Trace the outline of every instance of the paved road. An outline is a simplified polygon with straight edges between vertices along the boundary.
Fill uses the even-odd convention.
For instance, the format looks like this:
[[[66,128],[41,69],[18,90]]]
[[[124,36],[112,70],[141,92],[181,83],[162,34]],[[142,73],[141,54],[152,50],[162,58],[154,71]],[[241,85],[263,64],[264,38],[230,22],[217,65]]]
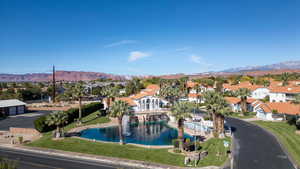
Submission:
[[[231,127],[232,125],[234,132],[235,143],[234,152],[234,169],[295,169],[285,153],[284,152],[279,144],[273,136],[267,132],[260,128],[254,125],[244,121],[231,118],[225,119]]]
[[[82,160],[67,158],[53,156],[34,153],[21,151],[19,150],[13,150],[4,148],[0,148],[0,157],[3,157],[9,159],[18,161],[18,169],[110,169],[121,168],[116,166],[112,166],[108,164],[100,163],[86,160]],[[121,167],[124,168],[126,167]]]
[[[0,123],[0,130],[9,130],[9,127],[13,127],[28,128],[34,128],[34,123],[33,123],[35,119],[42,115],[51,113],[53,111],[34,111],[36,112],[22,114],[14,116],[10,116],[5,119],[1,120]]]

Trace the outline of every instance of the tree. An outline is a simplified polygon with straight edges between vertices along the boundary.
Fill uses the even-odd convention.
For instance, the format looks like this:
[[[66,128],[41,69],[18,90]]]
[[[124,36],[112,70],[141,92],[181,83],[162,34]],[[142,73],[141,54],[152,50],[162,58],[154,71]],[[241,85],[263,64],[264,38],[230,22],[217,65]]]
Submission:
[[[184,132],[184,122],[185,118],[187,118],[191,117],[190,112],[191,114],[191,110],[189,106],[188,102],[176,102],[172,107],[171,111],[171,115],[174,116],[177,121],[178,133],[178,138],[180,141],[179,147],[182,151],[183,150],[183,146]]]
[[[114,117],[118,119],[119,135],[120,140],[120,144],[124,144],[123,134],[122,131],[123,131],[122,126],[122,120],[124,115],[129,114],[131,110],[130,106],[126,102],[119,100],[118,100],[114,102],[110,108],[109,112],[111,117]]]
[[[141,89],[145,88],[144,87],[139,78],[133,78],[132,80],[127,83],[125,87],[126,95],[130,95],[135,94],[141,91]]]
[[[55,138],[58,138],[62,136],[62,130],[61,130],[63,126],[67,123],[68,115],[65,113],[61,111],[56,112],[52,113],[47,116],[46,121],[45,123],[49,126],[53,126],[52,125],[56,126]]]
[[[236,91],[236,95],[240,97],[241,101],[242,112],[244,115],[247,111],[247,98],[251,96],[251,91],[249,89],[245,88],[240,88]]]
[[[207,91],[209,92],[205,92],[204,95],[206,107],[208,111],[211,115],[213,120],[214,126],[214,131],[217,136],[222,133],[224,133],[224,117],[230,113],[230,109],[229,105],[222,95],[220,93],[213,91]]]
[[[268,80],[262,80],[262,85],[265,87],[269,87],[270,85],[270,81]]]
[[[163,86],[165,87],[160,88],[159,95],[163,97],[167,100],[168,100],[171,105],[173,105],[175,101],[177,101],[182,94],[181,93],[180,89],[176,87],[173,87],[169,85],[167,86]]]
[[[78,119],[78,123],[81,124],[82,112],[82,100],[85,95],[86,95],[86,91],[84,87],[82,82],[78,82],[80,83],[75,84],[75,86],[70,85],[66,85],[66,91],[64,92],[65,98],[70,98],[72,100],[78,100],[79,114]]]
[[[106,97],[107,99],[107,106],[110,107],[112,101],[113,102],[114,102],[116,97],[120,96],[119,95],[119,89],[117,87],[113,86],[105,86],[102,90],[102,95]]]
[[[290,80],[290,74],[287,72],[285,72],[280,75],[280,79],[282,82],[282,86],[286,86],[290,83],[287,82]]]

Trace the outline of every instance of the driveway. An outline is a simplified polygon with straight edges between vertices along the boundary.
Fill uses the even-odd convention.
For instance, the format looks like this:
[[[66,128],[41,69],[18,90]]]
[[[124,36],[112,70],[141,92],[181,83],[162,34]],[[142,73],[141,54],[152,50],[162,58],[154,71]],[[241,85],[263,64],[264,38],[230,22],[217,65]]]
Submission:
[[[234,148],[234,161],[233,168],[236,169],[295,169],[292,164],[288,157],[283,150],[275,138],[269,133],[259,127],[247,122],[241,120],[230,118],[225,119],[229,125],[233,127],[235,147]]]
[[[34,128],[34,120],[43,115],[51,113],[53,111],[36,111],[28,113],[27,113],[14,116],[10,116],[5,119],[1,120],[0,123],[0,131],[2,130],[8,131],[9,129],[9,127],[29,128]]]

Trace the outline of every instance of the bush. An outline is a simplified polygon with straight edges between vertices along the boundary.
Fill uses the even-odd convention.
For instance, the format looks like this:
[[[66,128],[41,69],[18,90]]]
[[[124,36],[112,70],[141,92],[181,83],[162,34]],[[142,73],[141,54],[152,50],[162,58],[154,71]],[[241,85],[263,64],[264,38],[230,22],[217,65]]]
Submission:
[[[35,129],[40,132],[46,132],[51,131],[55,129],[55,126],[49,126],[45,123],[46,121],[46,119],[47,115],[43,115],[45,116],[42,116],[36,119],[34,122]]]
[[[296,124],[295,124],[298,130],[300,130],[300,117],[296,122]]]
[[[174,139],[173,138],[172,143],[174,147],[175,148],[179,148],[180,140],[178,139]]]
[[[296,117],[294,116],[286,116],[287,122],[289,125],[295,125],[296,123]]]
[[[34,121],[35,129],[39,131],[40,132],[46,132],[51,131],[55,129],[55,126],[48,126],[45,122],[48,115],[45,115],[40,117]],[[103,108],[103,104],[98,102],[94,102],[96,103],[92,103],[82,106],[82,117],[84,117],[94,112]],[[74,122],[75,120],[79,118],[79,109],[77,108],[72,108],[63,112],[66,113],[68,117],[67,124],[65,125],[67,125]]]

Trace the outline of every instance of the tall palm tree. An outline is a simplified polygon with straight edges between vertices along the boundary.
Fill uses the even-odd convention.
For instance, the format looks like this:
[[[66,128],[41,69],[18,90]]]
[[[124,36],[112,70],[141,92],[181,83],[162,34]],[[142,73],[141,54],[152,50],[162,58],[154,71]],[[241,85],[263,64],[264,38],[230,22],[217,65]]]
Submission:
[[[280,79],[282,82],[282,86],[286,86],[290,83],[287,82],[290,80],[290,73],[286,72],[285,72],[280,75]]]
[[[265,87],[269,87],[270,85],[270,81],[268,80],[262,80],[262,85]]]
[[[239,88],[236,92],[236,94],[239,98],[240,96],[241,102],[242,112],[243,114],[247,112],[247,98],[251,96],[251,90],[250,90],[246,88]]]
[[[78,100],[79,111],[78,122],[81,123],[82,113],[82,98],[86,95],[85,90],[85,89],[82,83],[80,82],[81,83],[77,83],[71,90],[72,94],[72,98],[75,100]]]
[[[172,107],[171,111],[171,115],[174,116],[177,121],[178,133],[178,138],[180,141],[179,147],[182,151],[183,150],[183,146],[184,132],[184,122],[185,118],[187,118],[191,117],[190,112],[191,111],[189,106],[188,102],[176,102]]]
[[[113,102],[114,102],[116,97],[120,96],[119,95],[119,90],[117,86],[105,86],[102,90],[102,95],[106,97],[107,101],[107,103],[108,109],[110,106],[112,101]]]
[[[50,115],[46,117],[46,119],[45,123],[49,126],[55,125],[56,127],[55,137],[57,138],[61,137],[61,131],[62,133],[61,129],[67,122],[68,117],[67,113],[61,112],[63,111],[59,111],[57,112],[56,112],[49,114]]]
[[[206,108],[211,115],[213,120],[214,126],[214,132],[215,132],[217,136],[222,133],[224,133],[224,116],[229,114],[230,110],[229,104],[227,102],[221,94],[217,92],[213,91],[209,91],[204,93],[205,102],[206,104]]]
[[[118,120],[119,132],[120,144],[124,144],[124,140],[122,130],[123,132],[122,125],[122,120],[124,115],[129,114],[131,109],[129,105],[125,102],[120,100],[118,100],[114,102],[110,108],[109,112],[111,113],[109,115],[112,117],[116,117]]]
[[[173,87],[169,85],[167,86],[166,86],[162,88],[160,88],[159,95],[163,97],[170,102],[171,105],[173,105],[175,101],[177,101],[182,94],[181,93],[180,89],[176,87]]]

